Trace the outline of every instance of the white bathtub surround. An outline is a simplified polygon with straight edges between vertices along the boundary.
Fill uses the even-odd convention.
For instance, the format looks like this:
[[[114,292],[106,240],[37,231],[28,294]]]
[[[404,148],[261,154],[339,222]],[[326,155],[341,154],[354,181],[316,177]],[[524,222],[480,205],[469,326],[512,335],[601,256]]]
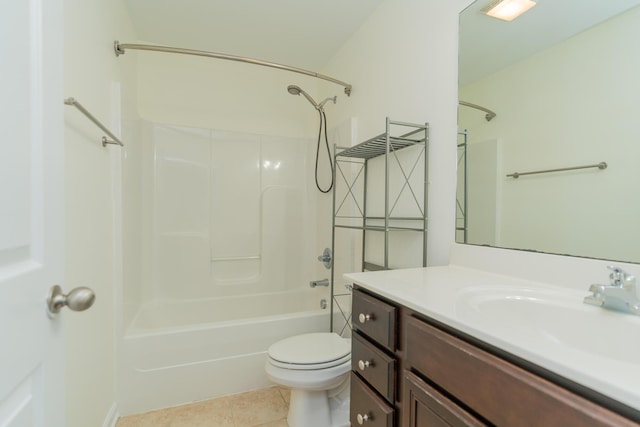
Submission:
[[[634,339],[640,332],[640,317],[583,304],[583,298],[589,294],[587,281],[584,287],[564,286],[492,273],[453,265],[443,267],[346,274],[346,278],[384,297],[389,298],[423,314],[570,380],[587,387],[640,411],[640,371],[637,364],[637,355],[640,351],[640,344]],[[522,263],[522,275],[535,270]],[[603,269],[601,282],[608,283],[608,271]],[[538,272],[544,264],[537,266]]]
[[[157,299],[182,300],[286,291],[305,286],[316,277],[320,268],[315,252],[316,197],[312,177],[308,173],[315,151],[311,140],[142,123],[141,155],[132,159],[142,165],[125,165],[125,170],[142,167],[140,176],[130,175],[136,182],[125,182],[125,187],[141,187],[141,263],[143,267],[138,281],[125,284],[125,299],[137,292],[142,303]]]
[[[264,371],[265,353],[270,344],[292,335],[329,330],[329,310],[320,309],[322,299],[329,301],[328,288],[310,288],[308,282],[326,276],[324,268],[316,259],[316,194],[310,167],[315,151],[312,140],[172,126],[141,122],[139,147],[133,147],[123,166],[125,196],[129,201],[139,194],[139,208],[125,210],[124,229],[141,228],[135,239],[127,237],[124,262],[125,280],[123,295],[125,310],[118,359],[118,407],[124,415],[270,386]]]

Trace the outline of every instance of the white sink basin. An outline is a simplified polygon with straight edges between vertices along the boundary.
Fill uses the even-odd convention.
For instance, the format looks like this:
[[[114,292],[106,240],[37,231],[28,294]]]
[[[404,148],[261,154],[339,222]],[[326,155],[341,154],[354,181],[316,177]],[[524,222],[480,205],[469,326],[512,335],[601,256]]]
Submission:
[[[588,292],[565,290],[495,287],[480,287],[461,290],[455,306],[457,318],[481,330],[490,330],[499,335],[514,337],[527,344],[527,347],[551,346],[564,352],[577,352],[617,362],[637,364],[640,346],[640,317],[583,304],[583,298]]]

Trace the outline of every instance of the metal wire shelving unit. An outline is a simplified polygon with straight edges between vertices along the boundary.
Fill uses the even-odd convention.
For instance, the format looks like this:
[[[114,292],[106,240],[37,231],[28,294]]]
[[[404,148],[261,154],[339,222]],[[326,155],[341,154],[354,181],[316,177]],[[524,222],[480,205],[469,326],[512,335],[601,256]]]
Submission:
[[[428,193],[427,189],[428,167],[429,125],[394,121],[387,117],[385,132],[352,147],[334,147],[334,178],[332,236],[332,252],[335,260],[336,229],[349,229],[361,232],[362,248],[361,271],[390,270],[389,247],[390,234],[397,232],[412,232],[421,234],[422,244],[422,267],[427,265]],[[383,234],[382,262],[370,262],[367,253],[367,234],[371,232]],[[369,161],[381,158],[384,177],[383,188],[372,188]],[[368,213],[368,201],[371,191],[383,191],[384,202],[383,212],[377,211],[375,216]],[[335,269],[332,265],[331,274],[331,291],[332,295],[331,316],[331,331],[334,331],[334,305],[338,306],[346,322],[345,327],[349,326],[349,318],[335,298],[343,294],[334,294]],[[413,215],[394,214],[399,208],[399,201],[402,195],[411,202]],[[393,168],[400,177],[401,184],[397,193],[391,194],[390,177]],[[414,150],[409,165],[403,163],[397,153],[412,146]],[[419,179],[420,189],[413,175],[423,161],[424,176]],[[341,182],[346,190],[337,201],[338,187]]]

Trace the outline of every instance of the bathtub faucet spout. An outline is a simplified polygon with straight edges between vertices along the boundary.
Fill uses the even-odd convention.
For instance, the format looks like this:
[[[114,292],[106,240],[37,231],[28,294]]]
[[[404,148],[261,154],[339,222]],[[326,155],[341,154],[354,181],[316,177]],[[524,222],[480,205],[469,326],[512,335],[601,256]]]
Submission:
[[[321,280],[311,281],[309,282],[309,286],[312,288],[314,288],[318,286],[323,286],[328,287],[329,285],[329,279],[323,279]]]

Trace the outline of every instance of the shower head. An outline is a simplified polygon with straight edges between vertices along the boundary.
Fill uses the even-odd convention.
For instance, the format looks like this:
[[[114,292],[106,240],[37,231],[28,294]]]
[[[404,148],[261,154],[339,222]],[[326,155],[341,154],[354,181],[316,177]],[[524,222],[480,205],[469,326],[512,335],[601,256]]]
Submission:
[[[302,91],[300,87],[295,85],[289,85],[287,88],[288,92],[293,95],[299,95],[301,91]]]
[[[309,94],[308,94],[298,86],[294,85],[289,85],[287,88],[288,92],[293,95],[298,95],[302,94],[317,110],[321,109],[322,107],[317,104]]]

